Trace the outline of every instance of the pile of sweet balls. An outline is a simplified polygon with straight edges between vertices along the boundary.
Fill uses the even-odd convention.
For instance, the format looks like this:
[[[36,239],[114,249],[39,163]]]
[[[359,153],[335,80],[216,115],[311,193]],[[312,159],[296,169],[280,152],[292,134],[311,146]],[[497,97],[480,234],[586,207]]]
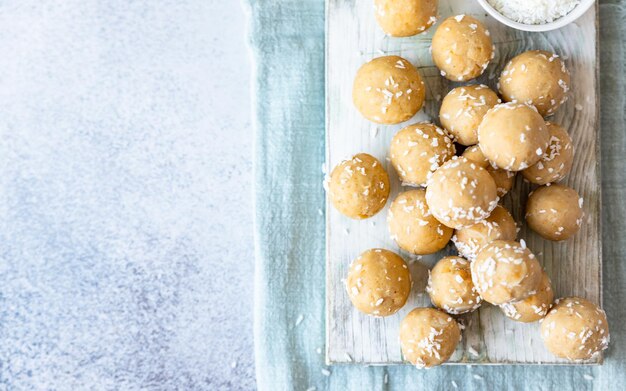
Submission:
[[[541,322],[541,335],[545,345],[554,355],[574,361],[591,359],[609,345],[609,330],[604,310],[582,297],[565,297],[555,301],[550,279],[524,241],[516,241],[517,223],[499,201],[512,187],[515,175],[520,172],[527,181],[540,186],[529,195],[525,216],[528,226],[545,239],[559,241],[572,237],[581,227],[583,201],[574,189],[556,183],[569,173],[573,158],[572,140],[563,126],[543,120],[567,100],[569,73],[559,56],[545,51],[533,50],[520,54],[508,62],[501,74],[498,86],[501,98],[487,86],[476,84],[453,88],[442,101],[439,116],[441,127],[433,123],[417,123],[401,129],[391,140],[388,157],[403,183],[416,189],[400,193],[390,206],[388,216],[389,232],[400,248],[415,255],[431,254],[441,250],[452,240],[460,255],[442,258],[430,272],[427,291],[435,308],[416,308],[403,319],[399,333],[402,351],[406,360],[419,368],[439,365],[450,358],[461,338],[461,328],[453,316],[474,311],[485,301],[500,307],[507,317],[520,322]],[[421,108],[425,99],[425,86],[417,69],[406,59],[396,56],[374,58],[359,69],[353,87],[353,103],[363,116],[377,124],[396,124],[412,118]],[[406,302],[413,284],[406,261],[393,251],[371,248],[351,263],[345,283],[350,300],[357,309],[368,315],[381,317],[394,315]],[[482,74],[495,54],[489,32],[479,20],[464,14],[446,18],[438,27],[432,39],[432,57],[442,76],[453,81],[468,81]],[[381,163],[370,154],[360,153],[334,167],[327,184],[331,202],[339,212],[353,219],[367,219],[384,208],[390,192],[389,177]],[[423,32],[436,22],[437,1],[427,0],[394,1],[376,0],[376,17],[384,31],[391,36],[406,36]],[[458,157],[455,142],[466,148]]]

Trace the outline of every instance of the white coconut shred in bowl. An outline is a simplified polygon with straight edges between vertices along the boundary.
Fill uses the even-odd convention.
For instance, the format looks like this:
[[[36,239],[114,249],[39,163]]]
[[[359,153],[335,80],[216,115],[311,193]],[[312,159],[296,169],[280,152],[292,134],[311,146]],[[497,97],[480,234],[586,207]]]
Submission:
[[[491,6],[500,13],[508,18],[517,22],[531,25],[543,24],[552,22],[566,15],[574,9],[580,2],[580,0],[487,0]]]

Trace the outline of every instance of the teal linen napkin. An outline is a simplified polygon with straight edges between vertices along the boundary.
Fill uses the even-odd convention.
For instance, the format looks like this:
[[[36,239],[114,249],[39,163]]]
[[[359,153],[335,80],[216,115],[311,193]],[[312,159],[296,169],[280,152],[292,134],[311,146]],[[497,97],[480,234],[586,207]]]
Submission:
[[[626,328],[622,326],[626,318],[626,239],[626,204],[623,199],[626,175],[625,52],[624,38],[626,7],[620,2],[601,2],[601,57],[604,292],[604,305],[609,317],[612,341],[603,366],[445,366],[428,370],[419,370],[409,367],[324,366],[325,241],[323,176],[324,140],[324,0],[244,0],[250,21],[249,39],[254,62],[255,172],[255,353],[258,388],[262,390],[406,390],[481,390],[486,389],[571,390],[617,390],[626,388]]]

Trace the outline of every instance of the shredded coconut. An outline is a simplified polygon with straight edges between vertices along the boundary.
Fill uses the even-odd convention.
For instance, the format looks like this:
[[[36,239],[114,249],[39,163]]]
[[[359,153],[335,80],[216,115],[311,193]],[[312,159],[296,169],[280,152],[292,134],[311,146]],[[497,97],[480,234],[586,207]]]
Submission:
[[[580,0],[488,0],[489,3],[500,13],[508,18],[521,23],[532,25],[549,23],[566,15],[574,9],[580,2]]]

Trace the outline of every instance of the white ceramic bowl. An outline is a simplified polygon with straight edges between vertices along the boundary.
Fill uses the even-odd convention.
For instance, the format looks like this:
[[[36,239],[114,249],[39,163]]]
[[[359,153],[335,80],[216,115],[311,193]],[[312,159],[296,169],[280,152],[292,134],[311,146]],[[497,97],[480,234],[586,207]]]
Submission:
[[[595,0],[583,0],[568,14],[552,22],[544,24],[532,25],[520,23],[510,19],[500,13],[489,4],[487,0],[477,0],[480,5],[494,18],[500,22],[508,26],[519,30],[537,32],[549,31],[558,29],[574,21],[584,14],[595,2]]]

